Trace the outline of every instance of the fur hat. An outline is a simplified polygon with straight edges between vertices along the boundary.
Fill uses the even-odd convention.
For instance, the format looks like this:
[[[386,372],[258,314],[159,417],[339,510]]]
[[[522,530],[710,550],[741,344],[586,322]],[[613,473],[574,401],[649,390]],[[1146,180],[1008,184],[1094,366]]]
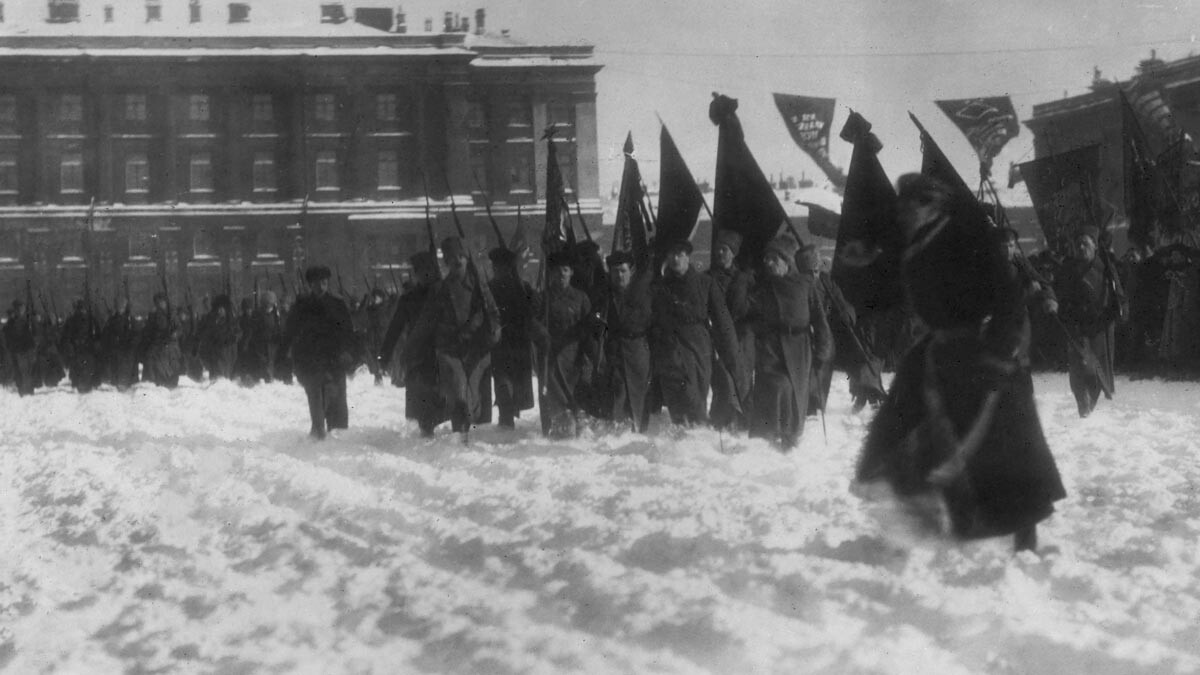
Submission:
[[[771,240],[766,247],[764,253],[764,257],[771,255],[777,256],[791,264],[795,263],[800,247],[796,240],[790,236],[782,235]]]
[[[606,262],[609,269],[625,264],[632,266],[634,266],[634,260],[630,251],[618,250],[606,257]]]
[[[466,255],[461,239],[452,236],[443,240],[441,244],[441,250],[443,258],[448,261],[453,258]]]
[[[574,262],[574,257],[569,250],[565,249],[549,253],[547,257],[547,262],[548,268],[567,267],[571,267]]]
[[[681,251],[689,255],[694,251],[693,247],[690,241],[685,239],[681,239],[669,243],[665,250],[666,255],[670,255],[678,251]]]
[[[436,271],[438,267],[435,256],[430,251],[422,250],[410,256],[409,262],[415,272],[418,273]]]
[[[795,259],[798,271],[802,273],[811,273],[821,270],[821,259],[818,251],[815,245],[810,244],[799,249]]]
[[[312,284],[322,280],[330,279],[332,275],[331,271],[327,266],[321,265],[315,265],[307,268],[304,274],[304,278],[306,283]]]
[[[738,255],[743,239],[742,235],[732,230],[719,230],[716,239],[716,244],[718,247],[722,245],[728,247],[734,256]]]
[[[488,259],[494,264],[498,265],[511,264],[517,260],[517,253],[508,248],[498,247],[491,249],[488,253]]]
[[[277,296],[272,290],[268,290],[262,293],[261,298],[262,303],[266,306],[271,306],[277,304]]]

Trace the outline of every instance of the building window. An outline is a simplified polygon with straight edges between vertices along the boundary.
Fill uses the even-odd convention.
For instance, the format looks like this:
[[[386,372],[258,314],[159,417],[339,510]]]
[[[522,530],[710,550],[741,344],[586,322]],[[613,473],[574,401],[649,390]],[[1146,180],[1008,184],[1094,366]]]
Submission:
[[[18,191],[17,157],[12,154],[0,154],[0,195],[15,195]]]
[[[401,189],[399,171],[399,160],[398,153],[394,150],[382,150],[378,152],[377,160],[378,182],[378,189],[383,190],[397,190]]]
[[[274,117],[273,100],[271,94],[254,94],[252,101],[252,113],[253,121],[258,122],[274,122]]]
[[[145,8],[146,10],[146,22],[152,22],[161,21],[162,17],[162,9],[161,0],[146,0]]]
[[[16,128],[17,118],[17,108],[16,97],[13,95],[0,95],[0,129],[9,130]]]
[[[378,94],[376,98],[376,116],[378,121],[395,122],[398,118],[397,109],[398,103],[396,94],[390,93]]]
[[[149,163],[146,155],[141,154],[127,156],[125,166],[125,181],[126,193],[133,194],[147,194],[149,184]]]
[[[0,2],[0,23],[4,23],[4,7],[3,2]]]
[[[332,151],[321,151],[316,154],[315,165],[315,186],[318,191],[335,191],[339,189],[338,163],[336,152]]]
[[[333,23],[338,24],[346,22],[348,18],[346,14],[344,5],[340,3],[320,4],[321,16],[321,23]]]
[[[318,94],[314,97],[314,116],[317,121],[331,123],[336,120],[336,99],[334,94],[328,93]]]
[[[217,256],[217,249],[215,239],[209,229],[201,227],[196,230],[193,237],[193,258],[213,258]]]
[[[508,143],[508,153],[509,185],[511,190],[529,192],[533,191],[533,148],[532,143]]]
[[[49,9],[48,22],[55,23],[75,22],[79,21],[79,4],[78,0],[49,0]]]
[[[64,94],[59,97],[57,119],[62,122],[81,122],[83,118],[83,111],[82,96],[77,94]]]
[[[246,3],[229,3],[229,23],[243,23],[249,21],[250,5]]]
[[[125,112],[124,116],[125,120],[130,121],[144,122],[147,118],[147,98],[145,94],[127,94],[125,97]]]
[[[189,3],[189,19],[191,23],[199,23],[201,20],[201,6],[198,0],[191,0]]]
[[[253,192],[274,192],[276,188],[276,174],[274,153],[267,151],[260,151],[255,153],[253,161]]]
[[[194,193],[211,193],[213,189],[213,179],[210,153],[204,152],[199,152],[192,155],[189,162],[189,190]]]
[[[106,5],[103,7],[104,23],[112,23],[114,19],[114,10],[112,5]]]
[[[126,157],[125,166],[125,192],[131,194],[144,194],[148,192],[149,180],[149,166],[147,156],[143,154],[134,154]]]
[[[60,160],[60,193],[65,194],[83,194],[83,159],[80,153],[63,154]]]
[[[189,95],[189,117],[190,121],[207,122],[210,118],[210,101],[209,96],[201,94]]]

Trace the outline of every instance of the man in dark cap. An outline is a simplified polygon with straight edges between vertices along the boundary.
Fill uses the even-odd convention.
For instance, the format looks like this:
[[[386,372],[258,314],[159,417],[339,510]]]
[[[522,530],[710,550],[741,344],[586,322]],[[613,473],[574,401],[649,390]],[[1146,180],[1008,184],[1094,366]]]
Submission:
[[[108,380],[120,391],[125,391],[138,382],[138,347],[140,340],[140,329],[134,316],[128,299],[120,296],[116,301],[115,310],[105,324],[103,331],[103,340]]]
[[[409,258],[414,284],[399,298],[380,347],[379,359],[383,368],[400,372],[405,388],[405,414],[408,419],[416,420],[422,437],[433,437],[436,425],[446,420],[444,403],[438,387],[438,368],[432,333],[427,333],[421,341],[410,339],[415,325],[437,284],[440,274],[436,257],[428,251],[420,251]]]
[[[651,286],[652,322],[650,332],[652,368],[673,422],[677,424],[696,424],[708,422],[707,401],[712,376],[713,350],[715,345],[718,358],[727,365],[732,373],[739,408],[749,395],[749,380],[738,345],[737,336],[724,298],[712,277],[698,273],[690,266],[691,244],[685,240],[674,243],[667,249],[664,275]]]
[[[18,299],[13,302],[8,319],[3,328],[3,332],[9,358],[9,368],[20,396],[32,395],[35,389],[34,373],[37,357],[37,332],[35,324],[24,301]]]
[[[450,418],[453,430],[465,443],[471,425],[491,421],[491,385],[490,381],[491,349],[500,338],[501,324],[489,291],[470,267],[470,259],[460,239],[450,236],[442,242],[441,250],[448,274],[434,289],[414,327],[409,343],[422,344],[432,339],[437,365],[437,376],[446,416]]]
[[[388,324],[391,315],[388,311],[390,306],[385,293],[382,288],[375,287],[370,291],[364,308],[365,318],[365,333],[362,340],[364,352],[362,356],[373,376],[375,385],[382,384],[384,371],[377,356],[380,351],[382,343]]]
[[[717,235],[710,268],[707,273],[715,282],[724,300],[735,328],[743,365],[747,373],[753,373],[754,353],[754,339],[751,324],[747,319],[749,290],[753,282],[753,273],[740,269],[735,263],[742,241],[742,235],[730,230],[720,230]],[[717,427],[745,428],[746,423],[737,399],[737,394],[730,368],[714,354],[714,363],[712,369],[712,401],[709,413],[711,423]]]
[[[800,273],[796,267],[799,245],[793,238],[785,236],[776,238],[767,245],[764,255],[765,275],[758,279],[750,298],[750,315],[755,322],[756,356],[750,434],[777,442],[786,451],[796,447],[803,432],[809,404],[812,371],[821,372],[832,359],[832,341],[824,312],[814,288],[814,276],[810,273]]]
[[[498,247],[489,252],[493,273],[490,288],[496,303],[502,328],[500,340],[492,349],[492,372],[497,406],[499,410],[499,426],[512,429],[520,411],[532,408],[534,403],[532,379],[533,365],[532,340],[532,321],[537,297],[531,286],[520,278],[517,267],[518,258],[516,253],[508,248]]]
[[[1099,251],[1099,230],[1091,225],[1079,229],[1074,239],[1075,246],[1070,259],[1065,262],[1056,280],[1055,289],[1059,304],[1058,312],[1070,335],[1067,354],[1070,387],[1077,401],[1079,415],[1086,418],[1093,411],[1101,393],[1110,400],[1114,392],[1113,349],[1115,338],[1115,322],[1119,312],[1110,274]]]
[[[324,266],[313,266],[306,269],[304,277],[310,292],[299,297],[289,315],[284,340],[285,349],[290,349],[295,375],[305,389],[311,420],[310,437],[324,440],[329,430],[348,428],[348,407],[346,393],[346,366],[352,357],[353,333],[350,312],[344,301],[329,293],[330,269]]]
[[[572,285],[574,259],[568,250],[550,253],[547,258],[547,289],[534,317],[534,324],[539,340],[541,362],[539,383],[544,394],[540,402],[543,433],[552,438],[569,438],[578,434],[578,417],[582,410],[579,388],[585,374],[590,376],[593,364],[582,346],[596,326],[590,300],[584,292]]]
[[[209,372],[210,380],[234,379],[234,367],[237,360],[240,333],[238,322],[233,315],[231,300],[228,295],[222,294],[214,298],[210,310],[201,323],[198,338],[198,347],[199,353]]]
[[[268,289],[260,297],[260,305],[253,313],[248,344],[250,375],[251,379],[264,381],[271,384],[276,378],[276,366],[280,357],[279,347],[282,340],[285,326],[285,318],[279,308],[276,294]]]
[[[157,385],[172,389],[178,385],[179,376],[183,371],[183,358],[179,343],[181,327],[170,307],[168,297],[164,291],[153,295],[154,308],[147,318],[142,334],[142,344],[144,371],[143,379],[149,380]]]
[[[653,278],[650,269],[639,269],[632,255],[625,251],[617,251],[607,257],[609,289],[601,315],[603,322],[603,338],[602,365],[597,376],[596,388],[604,405],[603,414],[605,418],[618,422],[630,420],[635,431],[644,431],[649,413],[647,398],[650,382],[650,355],[647,334],[651,319],[649,284]]]

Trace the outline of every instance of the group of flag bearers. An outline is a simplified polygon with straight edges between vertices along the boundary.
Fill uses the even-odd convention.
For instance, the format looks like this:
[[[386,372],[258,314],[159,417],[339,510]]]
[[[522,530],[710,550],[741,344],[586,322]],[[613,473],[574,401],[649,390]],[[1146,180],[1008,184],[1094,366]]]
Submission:
[[[903,499],[934,498],[943,528],[963,539],[1013,534],[1018,550],[1036,547],[1036,526],[1066,494],[1037,417],[1029,362],[1031,304],[1055,316],[1069,337],[1070,383],[1085,417],[1102,394],[1112,396],[1112,329],[1121,297],[1096,227],[1078,227],[1076,254],[1052,285],[1025,260],[999,206],[982,198],[986,191],[972,192],[919,123],[924,151],[922,173],[903,176],[895,189],[876,158],[882,146],[863,117],[852,112],[840,136],[854,146],[831,270],[791,224],[745,142],[733,99],[715,94],[708,115],[719,131],[711,258],[707,271],[699,272],[690,241],[697,214],[707,205],[664,127],[658,213],[649,204],[629,141],[612,251],[606,257],[592,240],[577,241],[552,142],[548,137],[548,200],[537,287],[523,278],[525,248],[498,235],[487,278],[459,235],[440,241],[441,267],[430,222],[430,248],[411,257],[412,281],[403,294],[385,303],[373,296],[353,314],[374,309],[365,341],[346,302],[330,292],[330,269],[312,266],[303,275],[308,288],[285,315],[273,306],[242,313],[274,327],[265,364],[286,364],[306,391],[314,438],[349,425],[345,378],[361,356],[379,379],[389,370],[406,389],[406,414],[427,438],[444,421],[465,440],[472,426],[493,422],[508,428],[537,401],[544,435],[570,439],[594,419],[644,432],[653,414],[664,409],[674,425],[706,424],[771,440],[785,451],[797,447],[809,415],[822,415],[835,368],[847,372],[855,408],[875,408],[856,471],[858,485],[883,484]],[[171,387],[185,370],[178,318],[162,292],[140,335],[138,353],[151,380]],[[4,329],[7,346],[24,345],[26,317],[16,305]],[[221,351],[222,324],[236,337],[232,308],[226,302],[210,325],[215,350]],[[881,383],[885,367],[897,372],[888,392]],[[224,372],[220,353],[209,359],[211,372]],[[68,346],[76,328],[69,320],[63,328]]]

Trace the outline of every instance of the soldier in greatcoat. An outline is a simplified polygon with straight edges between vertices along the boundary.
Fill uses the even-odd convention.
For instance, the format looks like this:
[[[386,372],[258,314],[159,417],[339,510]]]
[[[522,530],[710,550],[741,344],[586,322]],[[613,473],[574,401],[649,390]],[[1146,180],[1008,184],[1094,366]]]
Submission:
[[[749,315],[755,322],[755,369],[751,409],[750,432],[752,436],[766,438],[779,444],[786,451],[796,446],[803,431],[808,408],[812,371],[820,372],[833,356],[832,340],[825,314],[814,288],[814,276],[810,273],[801,274],[795,266],[799,245],[791,237],[778,237],[768,245],[764,254],[764,272],[751,292]]]
[[[534,326],[539,340],[539,384],[543,393],[540,403],[543,433],[552,438],[568,438],[577,435],[580,416],[584,410],[579,395],[580,383],[592,374],[593,362],[589,358],[585,346],[596,326],[590,299],[584,292],[572,285],[574,273],[573,256],[568,250],[550,253],[547,257],[547,288],[534,316]]]
[[[450,236],[441,243],[442,254],[447,266],[447,275],[436,286],[425,304],[409,339],[409,345],[421,345],[431,340],[436,360],[438,388],[453,431],[459,434],[465,443],[471,425],[490,422],[491,416],[491,384],[490,380],[491,350],[500,337],[501,323],[487,287],[481,280],[459,238]]]
[[[1099,229],[1091,226],[1080,228],[1075,238],[1075,250],[1060,272],[1055,289],[1059,304],[1058,312],[1069,334],[1067,352],[1069,383],[1077,402],[1079,415],[1086,418],[1093,411],[1101,393],[1110,400],[1114,392],[1113,351],[1115,340],[1115,321],[1117,317],[1113,287],[1102,256],[1098,254]]]
[[[83,299],[79,299],[74,302],[73,312],[64,323],[60,343],[60,351],[67,360],[71,385],[81,393],[89,392],[98,384],[100,341],[100,330],[96,318]]]
[[[348,428],[348,408],[346,388],[346,367],[352,358],[353,332],[349,310],[345,302],[329,293],[330,269],[320,265],[307,268],[304,277],[310,292],[297,298],[288,318],[282,347],[290,351],[296,377],[305,389],[311,421],[310,436],[318,440],[324,439],[329,431]]]
[[[138,365],[138,348],[140,340],[139,329],[127,299],[119,298],[116,302],[116,310],[108,319],[104,326],[102,340],[106,356],[108,377],[110,382],[120,391],[124,391],[136,384],[139,378]]]
[[[172,389],[178,385],[179,376],[183,371],[183,359],[179,344],[181,326],[171,309],[166,293],[160,291],[153,296],[154,308],[148,317],[141,336],[144,371],[144,379],[151,381],[157,385]]]
[[[753,373],[754,355],[754,337],[751,323],[748,319],[749,303],[749,293],[754,277],[751,272],[742,270],[734,263],[742,241],[741,235],[732,231],[722,230],[718,232],[712,263],[707,273],[713,279],[724,299],[736,332],[743,366],[747,373]],[[710,421],[716,427],[746,428],[746,423],[738,399],[731,368],[714,353],[714,363],[712,367],[712,400],[709,413]]]
[[[405,414],[408,419],[416,420],[422,437],[432,437],[436,426],[447,419],[441,394],[438,388],[438,368],[431,332],[423,335],[421,340],[412,340],[413,328],[437,285],[439,270],[436,257],[431,252],[421,251],[410,257],[414,284],[400,296],[383,339],[378,356],[383,368],[387,369],[396,361],[400,361],[405,384]]]
[[[250,334],[247,345],[247,355],[248,377],[255,381],[259,380],[270,383],[276,380],[276,367],[280,357],[280,347],[286,326],[285,319],[278,306],[277,297],[273,291],[268,290],[260,296],[260,305],[253,313],[249,329]]]
[[[650,335],[652,371],[658,382],[672,421],[677,424],[707,424],[707,403],[712,375],[713,348],[721,361],[728,364],[732,373],[739,407],[748,400],[750,379],[742,360],[734,327],[725,301],[716,282],[709,276],[696,272],[690,265],[691,243],[684,240],[673,244],[667,252],[664,275],[651,286],[652,320]]]
[[[240,332],[237,320],[232,313],[232,305],[229,297],[223,294],[215,297],[210,311],[201,324],[199,339],[199,352],[209,371],[210,380],[225,379],[232,379],[234,375],[234,367],[237,361]]]
[[[1021,364],[1022,332],[1027,319],[1022,291],[977,204],[957,195],[938,180],[912,173],[899,179],[899,222],[907,242],[900,269],[905,291],[928,332],[901,360],[885,401],[870,424],[855,474],[859,487],[879,481],[887,484],[896,495],[915,504],[939,504],[929,518],[961,540],[1014,534],[1015,549],[1034,549],[1037,543],[1036,524],[1054,512],[1053,504],[1066,494],[1041,428],[1029,369]]]
[[[9,361],[9,368],[19,395],[24,396],[33,394],[36,387],[34,378],[37,355],[37,330],[36,325],[24,301],[18,299],[13,302],[12,309],[3,330]]]
[[[645,259],[639,267],[630,252],[617,251],[607,257],[609,288],[601,313],[603,337],[602,362],[597,370],[596,387],[601,394],[606,418],[616,422],[630,421],[635,431],[644,431],[648,418],[647,396],[650,383],[650,350],[647,334],[651,321],[651,312],[649,287],[653,277]]]
[[[492,374],[499,417],[499,427],[513,428],[520,411],[531,409],[534,403],[532,378],[533,361],[532,323],[537,301],[536,293],[529,284],[520,278],[517,267],[517,253],[507,248],[499,247],[488,251],[494,277],[489,283],[492,295],[495,300],[502,327],[500,341],[492,348]]]

